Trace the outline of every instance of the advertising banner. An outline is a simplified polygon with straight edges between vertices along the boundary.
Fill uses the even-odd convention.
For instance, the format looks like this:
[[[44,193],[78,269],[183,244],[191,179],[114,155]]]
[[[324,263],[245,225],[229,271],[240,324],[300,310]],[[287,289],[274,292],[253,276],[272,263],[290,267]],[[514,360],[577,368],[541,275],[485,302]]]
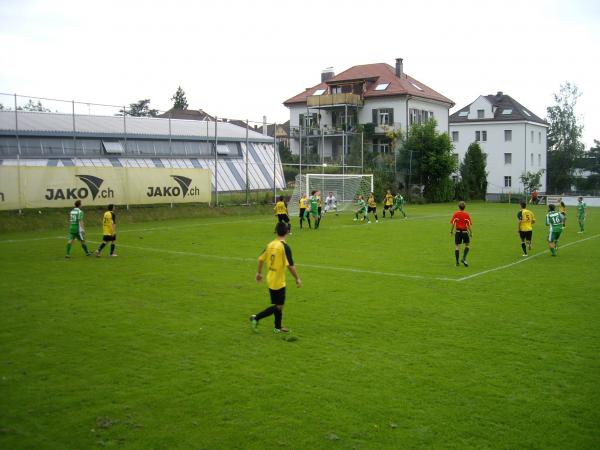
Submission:
[[[63,207],[72,206],[75,200],[81,200],[85,205],[128,204],[139,204],[211,202],[211,173],[206,169],[139,168],[89,167],[66,167],[0,166],[0,209]]]

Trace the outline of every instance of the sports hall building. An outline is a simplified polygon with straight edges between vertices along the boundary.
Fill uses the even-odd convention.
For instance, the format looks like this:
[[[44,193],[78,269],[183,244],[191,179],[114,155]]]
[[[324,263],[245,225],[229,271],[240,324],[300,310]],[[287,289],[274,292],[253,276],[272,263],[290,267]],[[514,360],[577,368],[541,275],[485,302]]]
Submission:
[[[11,166],[87,167],[162,168],[192,169],[199,168],[211,170],[211,191],[227,192],[282,189],[285,185],[281,163],[272,138],[245,128],[226,122],[120,116],[105,116],[16,111],[0,111],[0,165]],[[218,179],[215,187],[215,173]]]

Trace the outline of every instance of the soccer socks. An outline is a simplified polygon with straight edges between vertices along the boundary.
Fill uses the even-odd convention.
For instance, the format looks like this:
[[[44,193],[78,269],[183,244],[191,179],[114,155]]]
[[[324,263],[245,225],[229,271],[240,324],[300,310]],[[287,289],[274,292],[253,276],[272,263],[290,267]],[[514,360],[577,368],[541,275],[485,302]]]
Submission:
[[[303,228],[302,224],[303,226],[303,218],[300,218],[300,222],[299,220],[300,224],[300,228],[302,229]]]
[[[527,255],[527,248],[525,243],[523,241],[521,244],[522,251],[523,249],[523,254]]]
[[[455,256],[457,266],[459,262],[459,257],[460,253],[459,250],[455,250]]]
[[[69,256],[71,252],[72,244],[68,243],[66,249],[66,255]]]
[[[83,244],[82,243],[82,247],[84,251],[87,254],[85,255],[89,255],[90,253],[87,247],[87,245]]]
[[[274,328],[279,329],[281,329],[282,325],[282,311],[278,308],[275,306],[274,305],[275,310],[274,311],[275,320],[274,321]]]
[[[374,214],[375,220],[378,221],[378,218],[377,214]]]
[[[307,217],[306,219],[308,223],[310,229],[311,228],[312,228],[310,217]]]
[[[113,255],[115,250],[115,244],[111,244],[110,249],[110,255]]]
[[[466,261],[467,260],[467,256],[469,252],[469,247],[465,247],[464,249],[463,256],[463,261]]]
[[[256,315],[256,320],[258,321],[269,316],[276,313],[274,311],[278,310],[276,306],[272,305]]]
[[[104,241],[99,247],[97,251],[99,253],[101,252],[106,245],[106,244]]]

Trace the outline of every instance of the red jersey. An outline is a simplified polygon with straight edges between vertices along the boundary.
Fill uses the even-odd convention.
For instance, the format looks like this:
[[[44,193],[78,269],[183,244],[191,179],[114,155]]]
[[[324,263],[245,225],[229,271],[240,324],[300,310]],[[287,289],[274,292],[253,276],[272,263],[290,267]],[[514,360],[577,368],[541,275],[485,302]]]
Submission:
[[[454,214],[450,222],[451,224],[455,224],[456,229],[460,231],[465,231],[469,228],[472,223],[470,216],[467,212],[458,210]]]

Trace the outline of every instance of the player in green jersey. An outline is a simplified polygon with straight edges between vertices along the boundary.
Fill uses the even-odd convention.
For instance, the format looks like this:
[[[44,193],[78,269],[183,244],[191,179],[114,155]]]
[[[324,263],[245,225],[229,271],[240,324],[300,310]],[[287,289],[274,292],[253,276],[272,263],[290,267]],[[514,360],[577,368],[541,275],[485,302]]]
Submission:
[[[549,235],[548,239],[549,247],[552,257],[557,255],[557,244],[563,229],[564,220],[564,216],[555,210],[555,205],[551,203],[548,207],[549,211],[546,216],[546,225],[549,226]]]
[[[577,233],[582,233],[584,232],[584,228],[586,215],[586,210],[587,206],[585,202],[583,202],[583,197],[578,197],[578,202],[576,208],[577,208],[578,224],[579,222],[580,231]]]
[[[367,212],[367,205],[362,195],[359,195],[357,199],[354,222],[358,220],[360,214],[363,216],[360,221],[364,221],[367,217],[368,213]]]
[[[74,207],[69,214],[69,224],[68,240],[65,258],[70,258],[71,249],[73,240],[78,239],[81,243],[82,247],[87,256],[93,254],[88,249],[85,243],[84,233],[85,233],[83,220],[84,214],[80,208],[81,204],[81,200],[77,200],[74,205]]]
[[[314,229],[318,229],[320,224],[319,205],[320,191],[312,191],[311,195],[308,202],[308,210],[310,214],[314,219]],[[309,228],[310,226],[310,218],[309,220]]]
[[[405,203],[403,196],[399,193],[394,196],[394,205],[392,209],[391,210],[391,216],[393,217],[395,211],[398,210],[402,213],[404,218],[405,218],[406,220],[407,216],[403,209],[403,206]]]

